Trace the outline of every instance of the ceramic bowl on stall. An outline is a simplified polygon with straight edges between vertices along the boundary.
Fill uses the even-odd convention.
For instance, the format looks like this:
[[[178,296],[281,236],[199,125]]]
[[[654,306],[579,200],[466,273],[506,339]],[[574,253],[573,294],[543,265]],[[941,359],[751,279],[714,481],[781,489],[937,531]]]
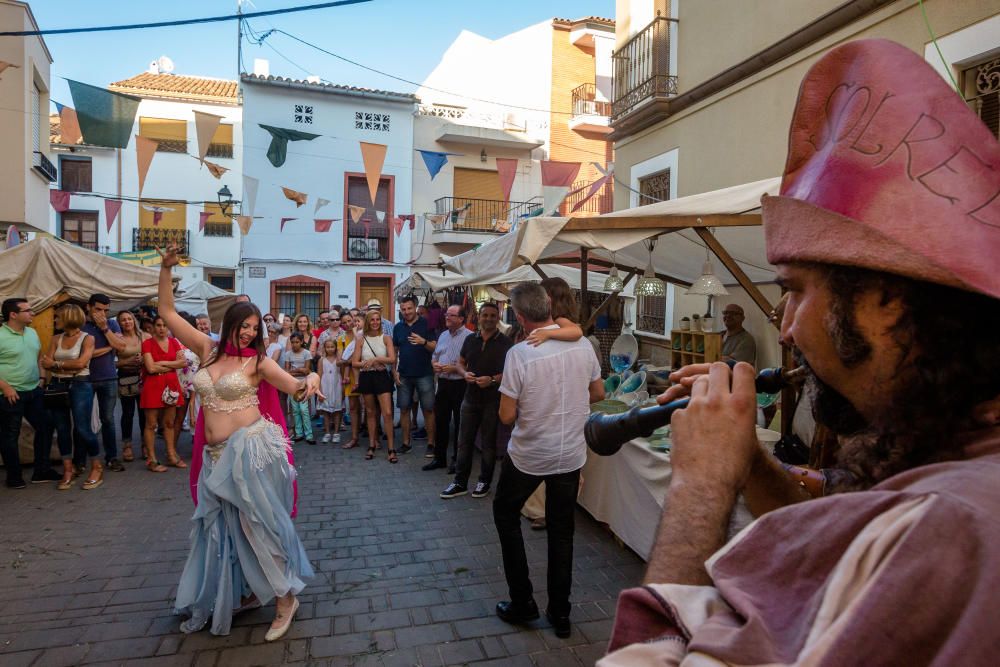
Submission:
[[[638,358],[638,341],[631,333],[623,333],[617,337],[613,343],[610,351],[609,360],[611,367],[616,373],[620,373],[632,367]]]
[[[590,413],[616,414],[625,412],[629,409],[627,404],[619,400],[607,399],[590,404]]]
[[[617,374],[611,374],[604,380],[605,394],[610,397],[616,393],[622,383],[623,379],[621,375]]]
[[[648,366],[644,369],[647,374],[647,381],[651,384],[669,385],[669,377],[672,371],[671,367],[665,366]]]
[[[646,371],[641,371],[633,374],[623,381],[618,390],[619,394],[637,393],[646,389]]]

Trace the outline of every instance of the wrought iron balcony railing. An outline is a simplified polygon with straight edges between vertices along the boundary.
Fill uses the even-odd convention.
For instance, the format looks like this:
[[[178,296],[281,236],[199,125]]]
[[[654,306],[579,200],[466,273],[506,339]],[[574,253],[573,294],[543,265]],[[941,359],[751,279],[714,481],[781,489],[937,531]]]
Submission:
[[[228,158],[233,158],[233,144],[217,143],[210,143],[206,155],[207,157]]]
[[[624,118],[648,101],[658,98],[664,99],[677,94],[677,77],[672,75],[670,59],[671,41],[676,35],[677,20],[658,16],[647,26],[635,35],[619,49],[613,53],[613,97],[611,115],[612,124]]]
[[[577,117],[587,115],[591,115],[607,117],[611,115],[611,103],[606,101],[601,101],[596,99],[596,85],[593,83],[584,83],[572,90],[572,109],[573,117]]]
[[[614,210],[613,181],[607,183],[592,197],[586,200],[574,213],[573,208],[580,202],[586,198],[589,193],[588,181],[580,181],[572,184],[570,192],[580,189],[580,191],[566,197],[560,208],[560,215],[564,216],[577,215],[593,215],[609,213]]]
[[[435,200],[436,213],[447,215],[444,219],[433,225],[434,232],[453,231],[497,233],[504,233],[512,228],[520,218],[526,217],[540,207],[542,203],[539,197],[534,197],[530,201],[524,202],[478,199],[458,197],[443,197]]]
[[[204,236],[209,237],[229,237],[233,236],[233,226],[232,222],[218,223],[207,222],[205,226],[204,231]]]
[[[188,255],[190,247],[190,235],[188,230],[151,227],[133,228],[132,241],[133,252],[158,248],[164,248],[171,243],[178,243],[182,255]]]
[[[32,166],[34,170],[46,178],[50,182],[55,182],[57,179],[57,173],[56,168],[50,160],[41,151],[33,151],[33,162]]]

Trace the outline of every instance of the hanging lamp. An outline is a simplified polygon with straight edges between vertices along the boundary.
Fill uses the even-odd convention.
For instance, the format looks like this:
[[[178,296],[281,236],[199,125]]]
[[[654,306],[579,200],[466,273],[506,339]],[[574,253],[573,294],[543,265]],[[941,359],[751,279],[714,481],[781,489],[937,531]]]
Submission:
[[[655,239],[651,239],[645,243],[648,249],[649,257],[647,266],[642,276],[637,282],[634,289],[635,296],[664,296],[666,293],[666,286],[665,282],[657,278],[653,268],[652,253],[655,246]]]
[[[621,291],[624,287],[624,282],[620,276],[616,264],[616,253],[612,251],[612,267],[606,280],[604,286],[604,292],[616,292]]]

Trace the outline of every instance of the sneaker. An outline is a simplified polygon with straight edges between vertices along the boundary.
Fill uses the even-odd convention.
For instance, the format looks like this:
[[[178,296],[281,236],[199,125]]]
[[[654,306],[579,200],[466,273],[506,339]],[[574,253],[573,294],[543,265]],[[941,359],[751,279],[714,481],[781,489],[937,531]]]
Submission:
[[[316,441],[314,438],[310,437],[305,439],[305,442],[310,445],[316,445]]]
[[[484,497],[488,495],[490,491],[490,484],[483,482],[477,482],[477,483],[471,495],[474,498],[480,498]]]
[[[329,433],[327,433],[323,435],[322,440],[321,439],[322,444],[329,444],[331,441],[333,436]]]
[[[58,481],[62,481],[62,476],[53,470],[49,469],[42,472],[38,472],[34,473],[31,480],[31,484],[38,484]]]
[[[468,492],[467,488],[456,483],[452,483],[438,496],[443,499],[448,499],[466,495]]]
[[[26,485],[22,478],[17,480],[7,480],[6,483],[7,488],[12,489],[22,489],[26,488]]]
[[[412,451],[412,446],[408,443],[403,443],[400,448],[400,453],[402,454],[406,454]]]
[[[429,444],[425,452],[424,458],[432,459],[435,456],[434,451],[434,446]]]
[[[119,459],[116,458],[106,462],[106,467],[111,470],[117,472],[121,472],[126,470],[125,466],[122,463]]]
[[[423,471],[428,471],[445,468],[447,466],[443,463],[439,462],[435,460],[433,460],[421,467]]]
[[[341,443],[341,437],[340,433],[333,433],[331,439],[332,443],[337,444]]]
[[[426,428],[421,428],[418,430],[413,431],[413,439],[424,439],[428,438]]]

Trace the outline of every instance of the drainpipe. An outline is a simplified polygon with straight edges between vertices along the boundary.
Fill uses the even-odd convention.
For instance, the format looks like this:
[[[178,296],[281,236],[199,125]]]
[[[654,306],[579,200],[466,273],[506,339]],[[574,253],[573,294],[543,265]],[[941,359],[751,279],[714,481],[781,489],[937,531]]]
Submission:
[[[116,148],[117,168],[117,186],[116,193],[120,201],[122,190],[122,148]],[[118,252],[122,253],[122,227],[124,220],[124,216],[119,212],[117,231],[118,243]]]

